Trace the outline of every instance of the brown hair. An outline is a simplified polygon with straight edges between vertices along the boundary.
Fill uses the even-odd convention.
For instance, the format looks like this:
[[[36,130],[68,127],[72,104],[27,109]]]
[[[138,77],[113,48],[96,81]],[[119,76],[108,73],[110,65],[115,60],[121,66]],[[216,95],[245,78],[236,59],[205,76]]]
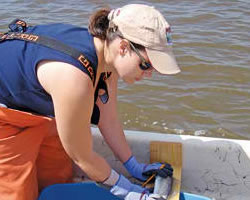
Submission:
[[[95,37],[97,37],[103,40],[105,40],[107,35],[107,31],[109,26],[108,14],[110,13],[111,9],[109,8],[103,8],[99,10],[98,10],[91,15],[89,20],[89,24],[88,28],[90,33]]]
[[[90,33],[95,37],[99,38],[103,40],[107,40],[107,42],[111,42],[113,40],[117,37],[121,37],[121,32],[117,28],[114,32],[113,28],[109,28],[109,21],[108,16],[111,10],[110,8],[101,8],[92,14],[89,19],[89,24],[88,28]],[[132,42],[135,47],[140,50],[146,49],[143,46]]]

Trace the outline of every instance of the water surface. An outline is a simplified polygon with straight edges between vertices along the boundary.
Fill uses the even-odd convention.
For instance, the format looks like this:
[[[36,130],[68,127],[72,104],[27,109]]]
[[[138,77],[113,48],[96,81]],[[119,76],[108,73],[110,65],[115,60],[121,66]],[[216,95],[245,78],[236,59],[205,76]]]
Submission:
[[[125,129],[161,132],[166,133],[196,135],[231,138],[250,139],[250,26],[249,22],[250,14],[250,4],[248,0],[238,0],[234,1],[222,0],[199,1],[195,0],[183,0],[162,1],[147,0],[149,1],[125,1],[129,3],[145,3],[154,6],[160,10],[172,26],[174,42],[174,49],[177,60],[182,70],[181,74],[174,76],[163,76],[155,73],[153,78],[144,80],[133,85],[128,85],[119,81],[119,114]],[[75,0],[32,0],[1,0],[0,11],[0,31],[4,31],[8,23],[15,18],[22,18],[30,24],[34,24],[60,22],[69,23],[81,26],[87,26],[89,15],[96,9],[107,6],[114,8],[124,5],[123,1],[107,1],[95,0],[91,1]]]

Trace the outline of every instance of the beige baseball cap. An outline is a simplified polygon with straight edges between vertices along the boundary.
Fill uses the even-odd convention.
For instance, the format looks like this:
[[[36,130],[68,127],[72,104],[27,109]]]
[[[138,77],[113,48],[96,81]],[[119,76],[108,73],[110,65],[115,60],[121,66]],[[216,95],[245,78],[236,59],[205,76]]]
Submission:
[[[123,37],[133,42],[141,45],[145,47],[148,56],[151,63],[155,69],[159,72],[163,74],[175,74],[181,71],[178,66],[174,55],[172,49],[172,45],[170,37],[170,26],[161,13],[153,7],[151,6],[140,4],[130,4],[125,6],[111,11],[108,17],[110,21],[110,26],[117,26]]]

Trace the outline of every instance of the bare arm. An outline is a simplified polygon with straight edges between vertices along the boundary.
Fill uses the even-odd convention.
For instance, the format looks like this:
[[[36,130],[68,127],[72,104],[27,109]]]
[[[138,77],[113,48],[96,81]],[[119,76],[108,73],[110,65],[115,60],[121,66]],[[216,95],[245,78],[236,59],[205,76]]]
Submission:
[[[132,153],[124,135],[123,129],[118,117],[117,106],[117,86],[118,78],[116,74],[112,74],[110,78],[108,79],[109,93],[109,100],[107,104],[104,104],[98,100],[98,106],[100,110],[100,120],[98,125],[101,132],[107,143],[110,147],[114,153],[119,159],[122,163],[128,160]]]
[[[95,181],[104,181],[110,174],[110,167],[103,158],[93,151],[91,130],[90,127],[90,120],[92,112],[94,99],[93,95],[94,91],[91,81],[88,76],[75,67],[69,64],[58,62],[45,62],[40,65],[37,72],[40,83],[52,97],[55,111],[55,115],[59,137],[60,137],[62,144],[68,154],[90,178]]]

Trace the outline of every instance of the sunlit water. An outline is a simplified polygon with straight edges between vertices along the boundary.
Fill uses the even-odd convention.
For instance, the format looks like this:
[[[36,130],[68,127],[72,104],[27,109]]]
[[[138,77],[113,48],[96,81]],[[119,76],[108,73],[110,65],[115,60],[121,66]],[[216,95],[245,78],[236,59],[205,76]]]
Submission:
[[[174,42],[174,50],[179,64],[182,70],[181,74],[174,76],[163,76],[155,73],[153,78],[144,80],[133,85],[127,85],[123,82],[119,82],[119,114],[125,129],[149,131],[178,134],[184,134],[231,138],[250,139],[250,26],[249,22],[250,14],[250,4],[248,0],[237,1],[219,0],[201,1],[193,0],[155,1],[125,1],[129,3],[144,3],[155,6],[161,11],[172,26]],[[87,27],[89,15],[98,8],[108,6],[115,8],[125,4],[120,1],[107,1],[95,0],[91,1],[75,0],[32,0],[1,0],[0,9],[0,31],[5,31],[8,23],[15,18],[22,18],[32,25],[41,23],[64,22]]]

